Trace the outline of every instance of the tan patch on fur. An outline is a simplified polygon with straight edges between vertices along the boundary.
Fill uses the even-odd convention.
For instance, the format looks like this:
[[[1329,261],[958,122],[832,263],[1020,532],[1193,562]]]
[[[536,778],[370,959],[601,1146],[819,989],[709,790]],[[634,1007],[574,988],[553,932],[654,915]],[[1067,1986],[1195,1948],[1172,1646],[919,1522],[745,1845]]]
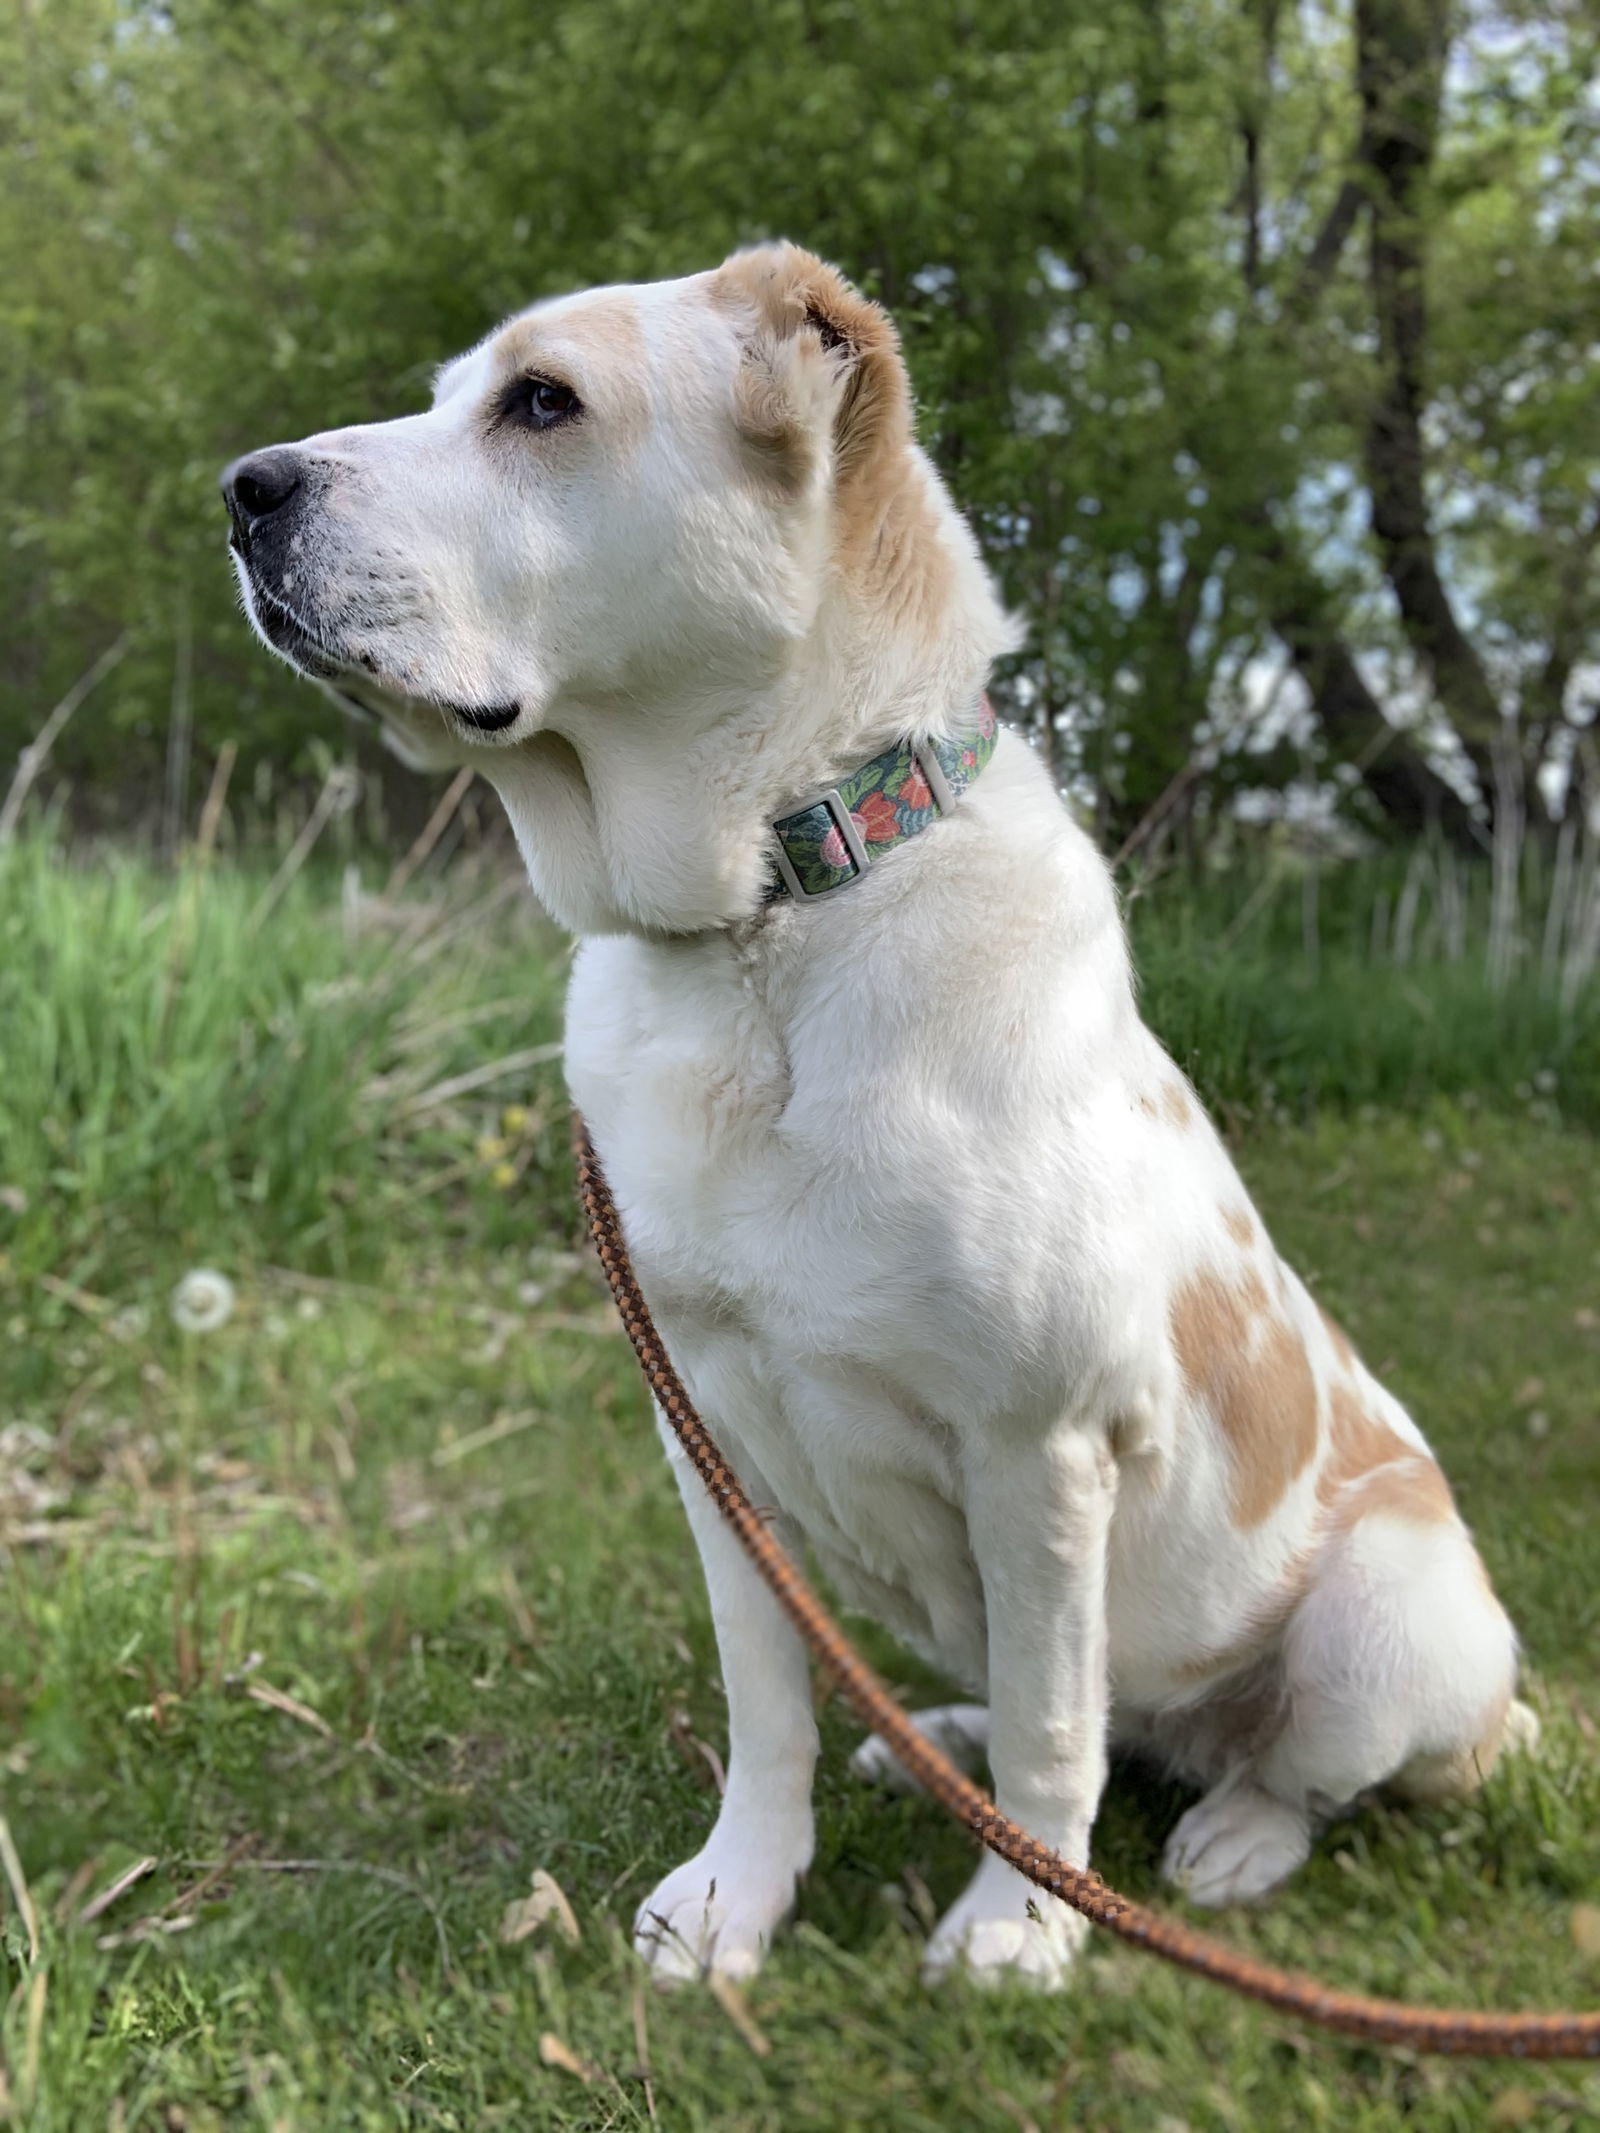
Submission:
[[[862,594],[915,633],[931,639],[954,585],[954,566],[920,467],[904,452],[899,467],[856,483],[850,492],[841,492],[839,519],[840,554],[848,569],[853,562]]]
[[[1496,1700],[1477,1742],[1467,1747],[1416,1756],[1389,1781],[1391,1789],[1404,1798],[1422,1804],[1436,1804],[1465,1799],[1476,1793],[1495,1769],[1507,1740],[1507,1719],[1513,1699],[1509,1685]]]
[[[1303,1342],[1292,1324],[1272,1306],[1260,1277],[1252,1270],[1232,1287],[1212,1273],[1197,1275],[1176,1294],[1170,1312],[1175,1353],[1191,1393],[1205,1400],[1227,1440],[1232,1457],[1232,1516],[1246,1530],[1263,1522],[1315,1456],[1318,1436],[1316,1384]]]
[[[1345,1386],[1334,1386],[1330,1398],[1332,1455],[1323,1475],[1324,1486],[1335,1487],[1389,1461],[1413,1455],[1415,1449],[1399,1436],[1385,1419],[1370,1412],[1356,1392]]]
[[[1400,1436],[1383,1417],[1371,1413],[1354,1390],[1336,1384],[1330,1398],[1331,1436],[1330,1452],[1318,1481],[1318,1499],[1333,1515],[1337,1527],[1347,1530],[1366,1514],[1380,1513],[1424,1524],[1440,1524],[1455,1517],[1455,1505],[1445,1477],[1431,1456]]]
[[[1350,1522],[1375,1512],[1423,1524],[1442,1523],[1454,1517],[1455,1509],[1451,1492],[1439,1466],[1430,1458],[1414,1454],[1355,1481],[1348,1501]]]
[[[1247,1208],[1229,1208],[1222,1210],[1223,1225],[1234,1242],[1242,1248],[1249,1246],[1255,1239],[1255,1222],[1252,1212]]]
[[[737,375],[734,390],[735,420],[759,485],[790,501],[804,493],[810,479],[809,439],[801,418],[771,377],[745,366]]]
[[[1196,1109],[1181,1081],[1169,1080],[1162,1085],[1160,1099],[1162,1112],[1170,1124],[1182,1130],[1192,1123]]]
[[[624,290],[599,290],[575,300],[550,317],[533,316],[511,322],[495,340],[493,352],[502,376],[547,372],[576,390],[608,439],[627,447],[641,440],[649,425],[648,351],[635,299]]]
[[[1353,1371],[1357,1358],[1351,1342],[1345,1332],[1326,1310],[1318,1305],[1319,1315],[1332,1343],[1338,1363],[1345,1371]]]

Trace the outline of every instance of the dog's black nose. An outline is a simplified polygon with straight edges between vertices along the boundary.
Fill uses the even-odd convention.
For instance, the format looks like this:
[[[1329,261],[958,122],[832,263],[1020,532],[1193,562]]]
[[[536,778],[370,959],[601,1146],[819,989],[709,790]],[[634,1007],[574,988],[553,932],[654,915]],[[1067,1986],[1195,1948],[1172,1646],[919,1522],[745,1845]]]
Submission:
[[[289,447],[274,447],[240,458],[225,470],[220,481],[224,498],[237,535],[246,539],[262,521],[279,511],[302,486],[302,465],[298,454]]]

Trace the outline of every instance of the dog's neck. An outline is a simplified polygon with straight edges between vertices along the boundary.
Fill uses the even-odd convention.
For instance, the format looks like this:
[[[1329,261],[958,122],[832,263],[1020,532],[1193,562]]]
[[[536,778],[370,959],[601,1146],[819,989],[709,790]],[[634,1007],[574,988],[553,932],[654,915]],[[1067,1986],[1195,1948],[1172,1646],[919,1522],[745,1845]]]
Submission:
[[[643,702],[627,699],[571,701],[556,707],[545,732],[480,762],[504,802],[537,895],[556,919],[576,932],[676,936],[728,928],[759,910],[772,867],[771,820],[899,740],[952,734],[970,727],[994,656],[1011,645],[1011,632],[965,527],[940,494],[950,524],[933,528],[944,544],[946,598],[935,613],[908,618],[876,588],[840,578],[820,602],[810,629],[762,683],[719,685],[689,678]]]

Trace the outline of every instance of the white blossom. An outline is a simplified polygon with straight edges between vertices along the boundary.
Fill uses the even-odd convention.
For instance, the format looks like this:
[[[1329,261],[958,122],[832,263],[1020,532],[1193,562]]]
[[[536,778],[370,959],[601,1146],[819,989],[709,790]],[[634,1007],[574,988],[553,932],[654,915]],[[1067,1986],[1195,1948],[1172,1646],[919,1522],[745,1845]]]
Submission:
[[[184,1333],[205,1333],[217,1330],[227,1323],[233,1312],[235,1297],[234,1286],[225,1275],[211,1268],[196,1268],[187,1272],[174,1291],[170,1303],[171,1317]]]

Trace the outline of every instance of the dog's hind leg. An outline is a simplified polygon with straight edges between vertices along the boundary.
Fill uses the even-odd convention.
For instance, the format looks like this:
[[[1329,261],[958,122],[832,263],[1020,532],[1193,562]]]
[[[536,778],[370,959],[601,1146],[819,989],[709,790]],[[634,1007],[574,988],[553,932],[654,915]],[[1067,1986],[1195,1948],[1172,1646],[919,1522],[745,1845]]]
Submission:
[[[915,1726],[952,1762],[967,1775],[976,1775],[987,1757],[990,1715],[986,1706],[973,1704],[953,1704],[923,1709],[909,1714]],[[916,1780],[907,1773],[878,1734],[869,1735],[851,1755],[849,1768],[857,1779],[893,1793],[910,1793],[920,1790]]]
[[[1360,1517],[1331,1543],[1312,1586],[1288,1623],[1283,1648],[1286,1721],[1261,1751],[1239,1764],[1178,1822],[1166,1847],[1162,1870],[1199,1904],[1216,1905],[1261,1897],[1306,1859],[1316,1828],[1366,1790],[1385,1784],[1413,1798],[1459,1797],[1483,1781],[1505,1743],[1528,1739],[1531,1714],[1511,1701],[1517,1664],[1513,1631],[1490,1588],[1467,1531],[1453,1515],[1430,1522],[1383,1511]]]
[[[711,1973],[746,1979],[758,1969],[774,1934],[793,1906],[797,1881],[811,1862],[814,1843],[812,1781],[818,1746],[806,1650],[665,1425],[660,1428],[702,1560],[729,1707],[730,1751],[725,1794],[714,1826],[700,1852],[668,1875],[641,1904],[634,1925],[634,1945],[663,1982]],[[798,1549],[781,1519],[778,1536],[793,1553]]]

